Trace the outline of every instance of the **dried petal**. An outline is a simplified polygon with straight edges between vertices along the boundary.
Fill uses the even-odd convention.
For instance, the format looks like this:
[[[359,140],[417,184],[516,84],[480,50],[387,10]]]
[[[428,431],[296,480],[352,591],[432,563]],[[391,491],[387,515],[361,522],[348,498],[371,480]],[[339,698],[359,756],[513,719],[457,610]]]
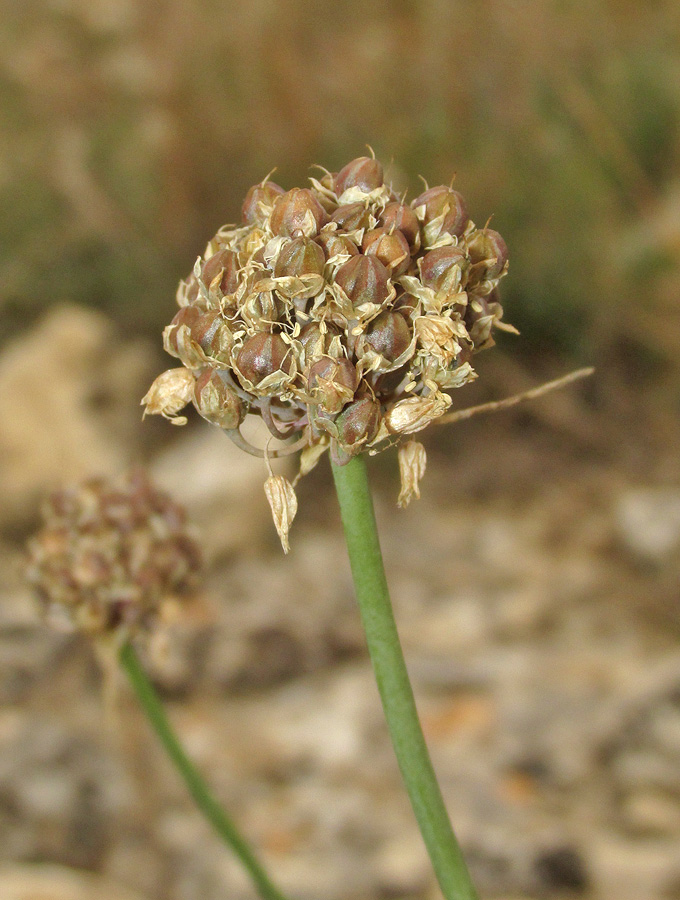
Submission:
[[[177,413],[183,409],[192,399],[195,378],[191,371],[183,367],[167,370],[157,377],[140,403],[145,406],[144,415],[161,415],[167,419],[174,425],[184,425],[188,421],[186,417],[178,417]]]
[[[411,434],[421,430],[426,427],[435,419],[444,414],[451,404],[451,397],[438,391],[426,397],[414,396],[398,402],[392,408],[385,416],[386,425],[392,433],[405,434]]]
[[[401,489],[398,500],[398,505],[403,508],[407,507],[413,497],[420,498],[419,482],[425,474],[426,466],[426,451],[422,444],[414,440],[410,440],[400,445],[398,452],[398,456],[401,484]]]
[[[270,506],[274,523],[281,542],[284,553],[288,553],[290,549],[288,537],[290,528],[297,512],[297,499],[293,486],[285,477],[280,475],[276,476],[272,475],[266,481],[264,487],[266,496]]]

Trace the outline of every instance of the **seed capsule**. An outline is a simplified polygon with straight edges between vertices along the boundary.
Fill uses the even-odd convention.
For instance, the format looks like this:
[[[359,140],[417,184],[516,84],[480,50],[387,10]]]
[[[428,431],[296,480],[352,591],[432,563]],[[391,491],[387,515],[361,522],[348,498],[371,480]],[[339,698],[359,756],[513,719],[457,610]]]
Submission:
[[[245,224],[261,226],[265,224],[275,200],[284,193],[284,189],[274,182],[266,181],[267,182],[255,185],[248,190],[242,208],[242,219]]]
[[[290,348],[284,341],[280,335],[260,332],[247,339],[237,355],[235,367],[236,372],[253,385],[257,385],[268,376],[279,370],[287,374],[292,370],[292,360]]]
[[[324,251],[327,260],[340,255],[355,256],[359,252],[355,243],[349,237],[330,231],[323,231],[314,239]]]
[[[298,237],[290,241],[282,247],[276,260],[274,273],[276,277],[297,276],[312,274],[323,275],[325,260],[323,251],[317,243],[305,237]]]
[[[233,339],[230,329],[218,311],[204,311],[197,307],[188,306],[180,309],[164,332],[164,345],[166,352],[180,359],[192,369],[202,362],[201,350],[205,356],[220,362],[228,362]],[[196,350],[196,344],[200,350]]]
[[[438,292],[454,293],[458,291],[469,268],[469,261],[464,252],[457,247],[451,246],[445,246],[429,251],[419,262],[422,284]]]
[[[351,400],[359,385],[359,375],[355,366],[347,359],[343,357],[336,359],[329,357],[322,357],[314,362],[309,369],[308,378],[308,388],[312,396],[329,415],[334,415],[340,412],[343,406]]]
[[[275,201],[269,221],[270,229],[274,234],[293,237],[301,235],[308,237],[314,237],[328,220],[328,215],[310,189],[300,188],[295,188],[279,196]]]
[[[335,281],[343,290],[352,303],[356,306],[366,303],[381,304],[389,294],[389,275],[387,269],[375,256],[357,255],[346,262],[337,271]]]
[[[238,395],[229,382],[227,372],[206,367],[200,374],[194,386],[194,405],[201,416],[210,422],[228,430],[237,428],[246,416],[244,406]]]
[[[217,290],[225,295],[234,293],[238,286],[238,275],[239,267],[237,253],[226,248],[215,253],[204,262],[201,271],[201,278],[205,286],[209,288],[214,280],[221,274],[221,278],[217,285]]]
[[[443,185],[430,188],[413,201],[411,205],[415,211],[424,206],[424,211],[418,214],[422,217],[422,221],[426,224],[443,215],[444,220],[439,233],[448,233],[455,236],[462,236],[469,219],[465,202],[461,194],[453,189]]]
[[[394,362],[401,354],[405,352],[411,342],[411,332],[405,318],[398,313],[389,310],[382,313],[371,322],[366,333],[366,339],[373,349],[384,357],[390,362]]]
[[[485,229],[474,234],[468,244],[469,253],[474,266],[474,273],[475,280],[487,280],[498,278],[504,270],[508,259],[508,248],[503,238],[498,232],[491,229]]]
[[[420,231],[420,225],[416,215],[412,208],[396,201],[387,204],[380,219],[381,223],[386,230],[389,231],[395,228],[403,233],[407,240],[411,250],[415,249],[419,239]]]
[[[367,232],[364,236],[362,246],[365,254],[376,256],[386,267],[395,278],[408,270],[410,262],[409,244],[405,236],[399,230],[395,230],[391,233],[384,228],[378,228]]]
[[[351,452],[359,452],[361,447],[372,440],[378,432],[381,418],[379,401],[370,396],[366,396],[348,405],[335,421],[338,435],[338,442],[342,448]]]
[[[370,221],[370,213],[366,205],[362,201],[339,206],[333,213],[331,217],[331,221],[336,222],[343,231],[353,231],[369,227]]]
[[[339,197],[347,188],[355,187],[365,193],[369,193],[383,185],[383,170],[381,164],[376,160],[370,157],[359,157],[350,162],[341,169],[335,178],[335,192]]]

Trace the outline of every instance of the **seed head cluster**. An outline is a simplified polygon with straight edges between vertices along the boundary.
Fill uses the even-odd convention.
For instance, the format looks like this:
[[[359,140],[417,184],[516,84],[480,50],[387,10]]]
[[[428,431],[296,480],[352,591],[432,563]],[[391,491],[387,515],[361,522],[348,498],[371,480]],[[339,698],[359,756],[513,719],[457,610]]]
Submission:
[[[54,493],[43,507],[43,527],[29,542],[28,578],[45,613],[51,618],[93,635],[111,636],[122,641],[137,633],[149,631],[171,605],[187,599],[196,589],[202,564],[200,548],[192,535],[183,509],[152,485],[142,470],[135,470],[114,481],[92,479]]]

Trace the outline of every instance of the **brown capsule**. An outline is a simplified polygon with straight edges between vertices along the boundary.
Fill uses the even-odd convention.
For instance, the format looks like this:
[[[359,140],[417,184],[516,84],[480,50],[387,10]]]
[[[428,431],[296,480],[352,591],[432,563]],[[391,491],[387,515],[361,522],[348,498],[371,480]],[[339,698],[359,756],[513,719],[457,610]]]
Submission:
[[[469,220],[466,204],[461,194],[450,187],[442,185],[428,189],[411,203],[411,207],[415,210],[424,205],[425,209],[423,221],[426,224],[444,214],[444,220],[440,233],[448,233],[455,236],[462,235]]]
[[[245,224],[261,226],[265,224],[275,200],[284,193],[284,189],[274,182],[266,181],[266,182],[255,185],[248,190],[242,208],[242,219]]]
[[[370,157],[359,157],[346,164],[335,177],[335,192],[339,196],[350,187],[356,187],[364,193],[368,193],[383,186],[383,170],[381,164],[376,160]]]
[[[401,293],[395,300],[392,305],[392,309],[405,317],[407,321],[410,321],[417,313],[419,309],[419,303],[417,298],[410,294]]]
[[[355,243],[347,236],[330,231],[322,231],[315,239],[324,251],[326,259],[341,255],[354,256],[359,252]]]
[[[271,334],[267,332],[259,332],[247,339],[238,353],[235,366],[236,372],[253,385],[257,385],[268,376],[279,370],[287,374],[291,371],[292,365],[291,350],[279,334]]]
[[[339,444],[346,450],[358,449],[369,442],[375,437],[379,430],[381,417],[380,404],[374,397],[368,395],[351,403],[343,410],[335,421]]]
[[[269,221],[270,230],[276,235],[295,237],[301,235],[308,237],[314,237],[328,220],[327,214],[312,191],[305,188],[295,188],[279,196],[275,201]]]
[[[389,275],[387,269],[375,256],[358,255],[345,262],[338,270],[335,277],[335,281],[343,290],[352,303],[356,305],[367,303],[381,304],[389,294]]]
[[[396,229],[402,232],[407,240],[411,249],[415,248],[420,232],[420,224],[412,208],[397,201],[387,203],[380,220],[386,230]]]
[[[472,262],[475,267],[476,280],[487,280],[499,277],[505,268],[508,258],[508,248],[503,238],[497,231],[490,229],[484,229],[473,234],[468,243],[468,248]]]
[[[398,276],[407,271],[410,263],[410,254],[408,240],[399,230],[389,231],[383,227],[368,231],[364,236],[362,246],[365,254],[375,256],[383,263],[393,276]]]
[[[341,229],[348,232],[367,228],[369,224],[370,213],[366,205],[361,202],[356,202],[339,206],[331,216],[331,221],[336,222]]]
[[[365,335],[367,341],[374,350],[390,362],[394,362],[410,345],[412,336],[410,328],[404,316],[388,309],[375,318],[370,324]]]
[[[305,237],[297,237],[286,243],[279,252],[275,265],[274,273],[276,277],[297,276],[310,274],[323,275],[325,260],[323,251],[317,243]]]
[[[319,379],[336,382],[354,393],[359,384],[359,376],[355,365],[344,357],[337,359],[323,355],[310,366],[308,374],[308,387],[311,391],[317,386]]]
[[[458,290],[469,268],[469,260],[460,248],[452,246],[445,246],[429,251],[419,262],[421,278],[423,285],[435,291],[453,293]]]
[[[194,388],[194,405],[201,416],[210,422],[228,430],[237,428],[246,416],[244,406],[238,395],[229,381],[228,373],[211,368],[206,368],[200,374],[196,381]]]
[[[223,249],[218,251],[202,263],[201,278],[205,286],[209,288],[214,280],[222,273],[217,289],[223,294],[227,295],[235,292],[238,286],[238,277],[239,267],[237,254],[233,251],[227,249]]]
[[[165,348],[167,352],[177,356],[184,361],[188,349],[183,340],[180,342],[180,326],[187,326],[191,341],[198,345],[207,356],[226,363],[229,358],[229,352],[233,343],[231,331],[219,312],[211,311],[207,312],[197,307],[182,307],[174,317],[166,332]],[[191,359],[187,357],[186,362],[193,363],[194,352],[190,352]]]
[[[332,338],[339,333],[339,329],[332,325],[326,326],[325,332],[322,331],[320,325],[316,322],[310,322],[301,329],[298,340],[302,346],[305,360],[315,359],[326,352]]]

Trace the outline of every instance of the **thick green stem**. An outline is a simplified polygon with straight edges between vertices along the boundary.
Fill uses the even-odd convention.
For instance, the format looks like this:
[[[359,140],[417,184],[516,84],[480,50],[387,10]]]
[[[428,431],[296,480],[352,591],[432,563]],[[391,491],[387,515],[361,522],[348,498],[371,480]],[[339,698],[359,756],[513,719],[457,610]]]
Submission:
[[[477,900],[477,896],[452,828],[432,765],[419,721],[416,706],[399,639],[388,590],[364,458],[359,455],[343,466],[332,465],[355,588],[370,654],[386,718],[399,766],[426,846],[442,891],[447,900]]]
[[[121,650],[120,661],[128,676],[134,691],[150,722],[175,767],[185,783],[197,805],[223,841],[232,849],[249,874],[263,900],[286,900],[285,896],[275,887],[232,821],[212,795],[206,783],[188,758],[172,728],[157,694],[131,645],[126,643]]]

